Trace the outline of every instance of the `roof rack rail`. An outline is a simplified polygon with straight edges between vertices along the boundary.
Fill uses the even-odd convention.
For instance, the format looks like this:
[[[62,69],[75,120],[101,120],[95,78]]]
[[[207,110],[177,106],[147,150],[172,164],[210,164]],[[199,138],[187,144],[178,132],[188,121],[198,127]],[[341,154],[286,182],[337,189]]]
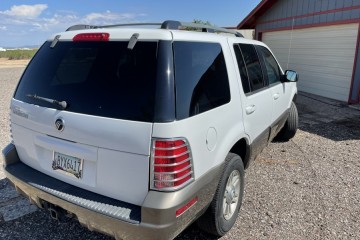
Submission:
[[[131,26],[161,26],[162,23],[125,23],[127,24],[123,24],[105,25],[98,25],[100,26],[94,25],[83,25],[85,24],[74,25],[65,30],[67,31],[70,31],[86,29],[91,29],[108,28],[122,27]]]
[[[194,28],[201,29],[203,33],[204,32],[210,32],[214,33],[215,32],[219,32],[233,34],[238,37],[242,37],[244,36],[240,33],[233,30],[231,30],[219,27],[203,24],[194,23],[190,22],[182,22],[178,21],[168,20],[169,21],[164,21],[161,26],[162,29],[183,29],[188,27],[189,28]]]
[[[244,37],[241,33],[231,30],[204,24],[193,23],[189,22],[184,22],[169,20],[168,20],[161,23],[128,23],[124,24],[106,25],[101,26],[91,25],[84,25],[82,24],[69,27],[66,31],[71,31],[75,30],[88,29],[110,28],[120,27],[133,26],[162,26],[159,28],[163,29],[178,30],[189,28],[192,28],[201,29],[202,32],[213,32],[211,33],[217,32],[233,34],[238,37]]]
[[[79,25],[74,25],[70,27],[67,29],[65,30],[68,31],[80,30],[85,29],[94,29],[98,27],[96,26],[91,25],[77,24]]]

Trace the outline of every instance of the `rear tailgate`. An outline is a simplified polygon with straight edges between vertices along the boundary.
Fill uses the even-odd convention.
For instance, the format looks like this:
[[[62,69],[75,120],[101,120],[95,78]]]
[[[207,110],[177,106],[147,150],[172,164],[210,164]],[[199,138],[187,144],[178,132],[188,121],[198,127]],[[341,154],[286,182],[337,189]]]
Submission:
[[[152,124],[146,123],[89,116],[31,105],[12,99],[11,113],[12,131],[13,137],[20,159],[29,166],[46,174],[73,185],[113,198],[135,204],[140,205],[148,192],[149,170],[149,152],[151,140]],[[54,158],[54,152],[77,158],[83,160],[82,174],[80,178],[59,169],[54,170],[52,166]],[[60,118],[64,120],[64,131],[58,131],[55,126],[55,121]]]
[[[152,128],[154,117],[158,42],[152,41],[137,42],[134,48],[129,50],[127,41],[87,42],[58,41],[55,47],[51,47],[51,42],[47,42],[42,46],[25,71],[14,96],[11,107],[11,119],[13,139],[20,158],[23,162],[37,170],[68,183],[106,196],[137,205],[141,205],[149,189],[149,160]],[[67,102],[65,108],[48,99]]]

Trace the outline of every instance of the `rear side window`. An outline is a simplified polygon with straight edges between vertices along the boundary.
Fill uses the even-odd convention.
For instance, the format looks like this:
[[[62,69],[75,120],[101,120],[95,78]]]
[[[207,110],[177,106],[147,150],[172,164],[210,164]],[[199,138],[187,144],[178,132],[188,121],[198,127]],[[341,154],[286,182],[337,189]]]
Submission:
[[[250,87],[252,92],[260,89],[264,87],[265,87],[265,83],[259,59],[256,51],[253,45],[249,44],[239,44],[245,62],[248,75],[248,78],[250,83]]]
[[[262,46],[258,46],[256,47],[259,53],[259,55],[263,58],[264,66],[265,64],[266,75],[270,84],[272,84],[280,82],[280,69],[274,57],[268,49]]]
[[[40,100],[28,97],[28,94],[64,101],[69,105],[66,111],[99,116],[138,121],[152,122],[154,115],[155,84],[157,64],[157,42],[138,42],[132,50],[127,49],[128,42],[58,42],[54,48],[50,48],[50,42],[46,42],[38,52],[26,70],[15,94],[15,98],[22,101],[46,107],[55,108],[55,106]]]
[[[230,93],[228,77],[225,61],[220,44],[216,43],[190,42],[179,42],[181,41],[173,43],[174,53],[175,76],[176,96],[176,113],[177,119],[184,119],[191,116],[202,113],[230,102]]]
[[[243,88],[244,93],[249,93],[250,91],[250,85],[249,81],[246,67],[245,62],[242,55],[240,48],[238,44],[234,44],[234,49],[237,61],[240,74]]]

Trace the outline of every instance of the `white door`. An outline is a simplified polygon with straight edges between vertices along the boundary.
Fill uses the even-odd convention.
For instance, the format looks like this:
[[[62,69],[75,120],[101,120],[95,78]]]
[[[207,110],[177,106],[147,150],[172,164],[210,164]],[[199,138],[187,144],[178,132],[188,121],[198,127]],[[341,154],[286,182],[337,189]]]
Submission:
[[[279,61],[283,69],[291,69],[296,70],[299,74],[299,79],[298,86],[299,90],[342,101],[348,101],[352,76],[358,30],[359,23],[351,24],[308,28],[304,29],[269,32],[263,33],[263,42],[267,44],[273,52]]]
[[[281,78],[282,72],[275,58],[272,54],[270,50],[263,46],[256,46],[258,54],[262,57],[264,64],[263,70],[263,74],[267,77],[269,84],[269,88],[271,91],[271,95],[273,103],[272,108],[272,124],[276,124],[281,118],[284,118],[284,114],[288,111],[286,111],[290,106],[292,99],[294,87],[294,83],[282,83]]]
[[[270,90],[266,85],[262,72],[259,59],[254,46],[251,44],[237,43],[229,40],[230,45],[234,48],[234,59],[236,59],[239,71],[238,74],[240,78],[242,89],[240,89],[240,93],[243,109],[244,126],[246,131],[249,135],[252,142],[253,149],[252,150],[255,156],[261,151],[268,141],[270,132],[270,127],[272,120],[272,107],[273,103]]]

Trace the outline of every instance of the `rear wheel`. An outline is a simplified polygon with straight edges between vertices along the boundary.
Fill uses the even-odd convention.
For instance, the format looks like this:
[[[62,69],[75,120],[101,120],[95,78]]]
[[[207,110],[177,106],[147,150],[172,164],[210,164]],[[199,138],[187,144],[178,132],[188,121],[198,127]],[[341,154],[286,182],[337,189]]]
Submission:
[[[296,133],[298,128],[298,113],[297,108],[294,102],[291,103],[290,112],[288,118],[284,126],[278,134],[275,139],[276,140],[284,141],[288,141],[295,136]]]
[[[240,156],[239,156],[230,152],[226,158],[226,166],[225,166],[217,189],[212,202],[206,212],[198,220],[198,226],[203,230],[211,234],[218,236],[222,236],[232,228],[237,218],[242,201],[244,189],[244,167]]]

